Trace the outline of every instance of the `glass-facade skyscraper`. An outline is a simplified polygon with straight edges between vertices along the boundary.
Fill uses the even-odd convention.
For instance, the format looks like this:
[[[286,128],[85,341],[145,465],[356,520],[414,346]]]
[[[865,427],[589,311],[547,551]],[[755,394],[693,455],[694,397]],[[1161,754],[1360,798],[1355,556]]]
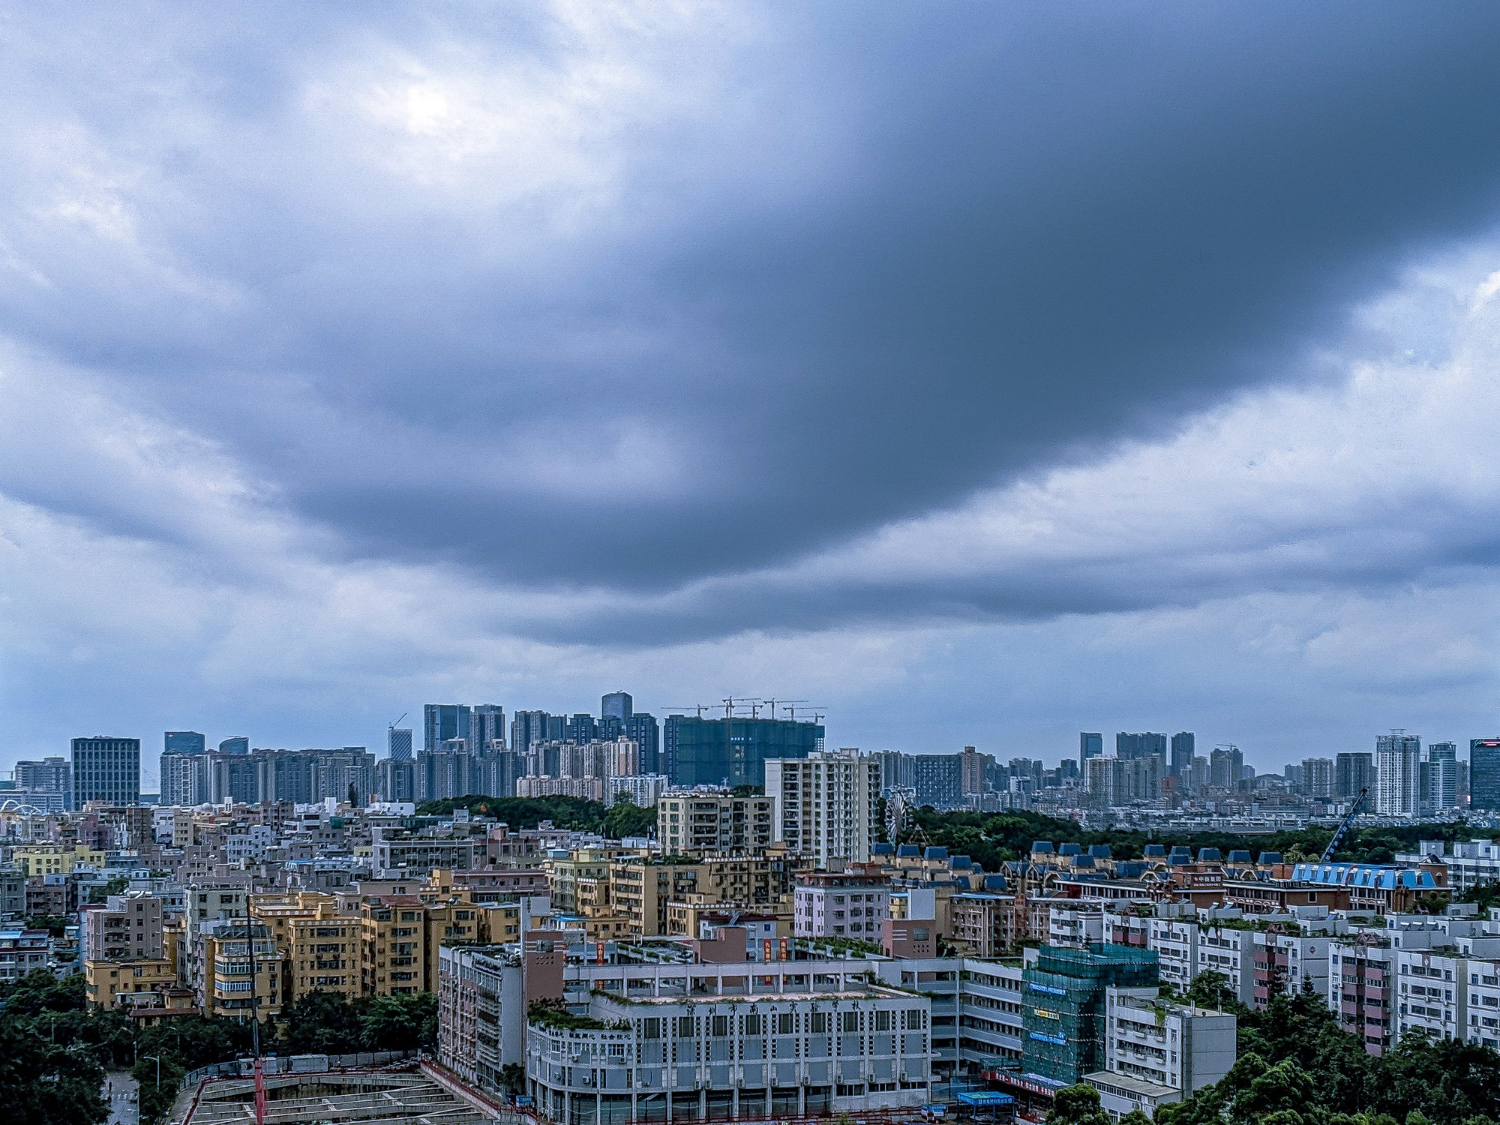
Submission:
[[[206,752],[206,736],[198,732],[186,731],[167,731],[164,736],[164,753],[187,755],[202,754]]]
[[[483,704],[472,707],[470,722],[470,740],[469,744],[471,752],[486,755],[504,748],[506,744],[505,713],[501,706],[490,704]]]
[[[1116,736],[1116,756],[1123,760],[1141,759],[1153,754],[1161,756],[1164,762],[1167,760],[1168,746],[1167,736],[1163,733],[1134,733],[1118,732]]]
[[[1470,740],[1470,776],[1469,783],[1471,808],[1491,811],[1500,810],[1500,738],[1481,738]]]
[[[1103,756],[1103,737],[1101,732],[1080,732],[1080,750],[1079,761],[1081,770],[1086,770],[1086,764],[1089,759]]]
[[[461,738],[468,740],[471,736],[471,709],[468,705],[448,704],[426,704],[424,708],[424,749],[428,752],[440,751],[450,739]]]
[[[1169,773],[1176,776],[1185,776],[1190,772],[1195,754],[1195,734],[1191,732],[1178,732],[1171,737],[1171,753],[1169,767]]]
[[[413,753],[413,730],[409,728],[401,728],[389,727],[388,732],[388,755],[390,759],[397,761],[411,761]]]
[[[73,809],[82,809],[86,801],[99,800],[116,805],[138,805],[140,800],[140,742],[138,738],[95,736],[90,738],[75,738],[71,742],[74,792]]]
[[[628,692],[618,691],[602,696],[600,716],[602,720],[617,719],[623,726],[633,716],[633,698]]]

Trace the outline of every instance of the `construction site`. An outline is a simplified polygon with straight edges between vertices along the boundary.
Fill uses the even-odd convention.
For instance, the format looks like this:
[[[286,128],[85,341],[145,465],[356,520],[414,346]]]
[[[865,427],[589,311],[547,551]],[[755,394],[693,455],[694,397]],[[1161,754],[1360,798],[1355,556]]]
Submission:
[[[357,1123],[361,1125],[535,1125],[535,1118],[481,1094],[432,1063],[423,1061],[376,1069],[286,1069],[278,1073],[266,1073],[264,1066],[243,1074],[204,1078],[185,1089],[170,1117],[171,1125],[299,1125]],[[280,1060],[294,1065],[299,1060]]]

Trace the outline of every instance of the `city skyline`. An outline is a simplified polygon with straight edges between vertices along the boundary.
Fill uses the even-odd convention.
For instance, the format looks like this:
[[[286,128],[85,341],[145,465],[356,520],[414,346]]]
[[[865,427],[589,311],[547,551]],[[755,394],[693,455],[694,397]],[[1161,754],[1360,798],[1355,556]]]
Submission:
[[[1373,733],[1363,745],[1352,744],[1310,751],[1267,752],[1260,762],[1239,743],[1229,739],[1209,740],[1190,730],[1182,731],[1113,731],[1103,734],[1102,755],[1109,757],[1131,757],[1150,752],[1162,755],[1164,771],[1174,772],[1174,752],[1185,734],[1185,751],[1206,761],[1214,750],[1226,748],[1236,751],[1258,775],[1283,774],[1283,767],[1311,759],[1333,761],[1339,754],[1374,754],[1395,735],[1419,743],[1424,756],[1431,746],[1455,746],[1466,755],[1470,742],[1491,740],[1491,735],[1467,734],[1461,737],[1432,737],[1395,727]],[[874,746],[839,740],[834,730],[824,738],[828,749],[853,748],[867,754],[896,752],[916,756],[952,755],[974,748],[1002,763],[1015,758],[1032,758],[1053,767],[1067,760],[1082,763],[1081,739],[1101,739],[1098,733],[1074,731],[1071,748],[982,745],[972,740],[957,746]],[[391,735],[400,736],[408,749],[413,745],[412,730],[388,725],[378,740],[363,741],[333,738],[320,742],[312,740],[261,740],[256,736],[230,736],[236,741],[247,738],[249,748],[283,750],[360,748],[379,760],[389,756]],[[68,752],[70,744],[79,737],[136,738],[142,745],[140,782],[142,791],[155,792],[161,786],[154,738],[146,734],[99,734],[91,736],[75,736],[60,750],[21,754],[11,761],[0,760],[0,772],[10,772],[18,761],[37,761]],[[495,709],[503,713],[508,743],[515,712],[501,704],[428,704],[416,709],[415,748],[422,749],[421,715],[435,711]],[[591,711],[575,707],[553,711],[542,708],[522,707],[521,712],[549,714],[565,721],[583,713],[601,719],[609,709],[609,701],[623,695],[630,700],[634,695],[622,688],[602,695]],[[180,727],[162,732],[162,746],[172,752],[190,752],[171,748],[185,738],[201,739],[211,750],[224,740],[212,732],[199,732]],[[642,706],[633,706],[634,713],[656,720],[659,736],[662,723],[668,716],[689,717],[699,714],[697,708],[654,711]],[[755,697],[735,697],[740,702],[735,711],[736,719],[751,719],[750,703],[759,704],[758,714],[768,718],[766,705]],[[704,703],[700,717],[711,719],[725,717],[722,702],[717,708]],[[795,718],[796,707],[777,706],[777,718]],[[1137,744],[1151,739],[1161,743],[1157,748]],[[822,727],[829,728],[828,718],[818,711]],[[801,721],[812,720],[805,708]],[[410,712],[402,718],[411,723]]]
[[[1357,23],[1310,6],[1094,8],[1062,20],[1053,5],[820,8],[524,5],[427,13],[265,6],[222,20],[184,9],[157,21],[128,5],[99,11],[87,36],[43,6],[18,9],[0,46],[0,92],[14,109],[0,137],[0,609],[0,764],[48,755],[88,732],[250,731],[269,745],[383,744],[385,725],[415,700],[468,699],[543,706],[629,683],[652,709],[764,685],[825,704],[833,741],[864,747],[1063,755],[1080,730],[1194,729],[1204,743],[1235,742],[1256,767],[1362,747],[1392,725],[1459,742],[1500,733],[1500,585],[1492,530],[1500,513],[1500,458],[1486,424],[1500,411],[1500,157],[1489,109],[1500,97],[1500,11],[1371,4]]]

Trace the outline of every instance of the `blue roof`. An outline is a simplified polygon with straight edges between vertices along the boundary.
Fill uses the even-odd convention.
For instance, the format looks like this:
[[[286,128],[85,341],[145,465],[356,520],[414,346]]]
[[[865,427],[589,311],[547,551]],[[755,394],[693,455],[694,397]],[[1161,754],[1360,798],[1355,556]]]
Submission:
[[[895,850],[893,845],[888,842],[877,842],[872,847],[872,855],[893,855]]]
[[[1075,856],[1082,853],[1082,846],[1076,843],[1064,843],[1060,845],[1058,850],[1060,855],[1071,855]]]
[[[1184,856],[1191,856],[1191,850],[1188,846],[1178,845],[1171,848],[1170,855],[1175,856],[1181,855]]]
[[[1245,849],[1234,849],[1229,852],[1228,858],[1228,862],[1233,863],[1251,863],[1251,855],[1249,851]]]
[[[924,858],[930,860],[944,860],[948,858],[948,849],[944,846],[935,846],[927,846],[924,854]]]
[[[1076,868],[1093,868],[1095,865],[1095,858],[1091,855],[1080,855],[1075,858],[1073,866]]]
[[[966,855],[951,857],[950,867],[955,870],[971,870],[974,866],[972,859]]]
[[[1150,843],[1145,845],[1143,855],[1148,858],[1155,858],[1164,857],[1166,853],[1165,845],[1157,843]]]
[[[1410,889],[1415,890],[1435,890],[1436,884],[1430,872],[1385,865],[1342,863],[1301,863],[1294,866],[1293,881],[1328,886],[1344,886],[1380,890]]]
[[[1051,853],[1055,850],[1052,841],[1034,841],[1031,846],[1031,853]]]
[[[1278,852],[1274,852],[1262,851],[1259,855],[1258,863],[1263,864],[1278,864],[1283,862],[1282,853]]]
[[[920,854],[920,849],[918,845],[910,844],[900,844],[897,849],[897,857],[918,857]]]
[[[1217,862],[1221,861],[1222,857],[1219,848],[1205,847],[1199,849],[1198,856],[1199,863]]]
[[[1088,854],[1096,858],[1112,858],[1112,853],[1110,846],[1106,844],[1097,844],[1089,846]]]
[[[996,1107],[1009,1106],[1015,1104],[1015,1100],[1013,1096],[995,1091],[985,1090],[969,1091],[955,1091],[956,1100],[966,1105],[988,1107]]]
[[[983,882],[985,890],[1003,890],[1006,886],[1006,881],[1004,875],[994,874],[984,876]]]

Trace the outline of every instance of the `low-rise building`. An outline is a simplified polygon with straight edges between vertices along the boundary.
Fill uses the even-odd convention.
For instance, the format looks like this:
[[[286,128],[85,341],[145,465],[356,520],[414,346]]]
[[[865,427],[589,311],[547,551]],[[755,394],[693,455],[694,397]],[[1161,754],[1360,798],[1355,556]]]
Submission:
[[[889,878],[872,865],[868,872],[861,867],[841,872],[810,872],[798,879],[794,897],[794,933],[797,937],[820,938],[848,938],[878,942],[885,922],[890,916],[890,893]]]
[[[29,929],[17,924],[6,924],[0,927],[0,982],[9,982],[19,980],[34,970],[48,968],[52,947],[52,939],[46,930]]]
[[[527,1026],[526,1073],[530,1091],[542,1113],[556,1122],[590,1120],[603,1125],[623,1125],[640,1120],[691,1121],[816,1116],[839,1110],[852,1112],[915,1107],[930,1100],[932,1077],[931,1006],[927,998],[869,985],[859,990],[746,996],[623,999],[599,992],[590,997],[587,1017],[533,1008]]]
[[[1160,1105],[1179,1101],[1195,1091],[1224,1079],[1236,1058],[1236,1017],[1230,1014],[1159,1000],[1156,988],[1108,988],[1104,1020],[1104,1068],[1084,1077],[1099,1090],[1104,1108],[1117,1117],[1138,1107],[1152,1117]]]

